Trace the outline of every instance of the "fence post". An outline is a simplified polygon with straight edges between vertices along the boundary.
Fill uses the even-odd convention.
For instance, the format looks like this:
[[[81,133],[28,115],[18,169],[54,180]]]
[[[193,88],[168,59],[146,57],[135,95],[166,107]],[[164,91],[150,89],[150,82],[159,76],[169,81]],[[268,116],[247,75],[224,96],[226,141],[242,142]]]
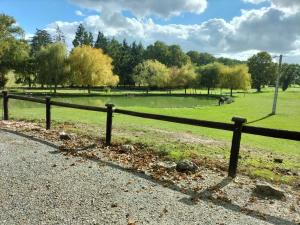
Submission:
[[[51,126],[51,97],[47,96],[46,99],[46,130],[50,130]]]
[[[248,121],[245,118],[233,117],[232,120],[234,123],[234,127],[232,141],[230,158],[228,174],[228,176],[233,178],[236,177],[237,170],[238,160],[240,145],[242,130],[243,124]]]
[[[9,120],[8,105],[8,98],[9,100],[8,96],[8,92],[6,91],[2,91],[3,97],[3,120]]]
[[[114,104],[108,104],[104,105],[107,107],[107,113],[106,130],[106,145],[111,145],[111,140],[112,124],[113,110]]]

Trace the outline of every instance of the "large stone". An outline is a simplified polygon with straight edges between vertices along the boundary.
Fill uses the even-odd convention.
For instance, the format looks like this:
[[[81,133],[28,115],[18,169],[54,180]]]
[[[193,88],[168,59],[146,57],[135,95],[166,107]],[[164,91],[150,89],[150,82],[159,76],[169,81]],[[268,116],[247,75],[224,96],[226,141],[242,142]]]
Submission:
[[[194,163],[192,161],[188,160],[184,159],[186,160],[182,160],[177,163],[176,170],[180,172],[196,172],[198,168],[198,166]]]
[[[132,145],[126,144],[121,146],[121,151],[125,153],[128,153],[134,151],[134,146]]]
[[[274,158],[274,163],[283,163],[283,159],[279,158]]]
[[[71,135],[68,134],[64,132],[60,132],[59,134],[59,138],[62,140],[71,140]]]
[[[154,163],[152,167],[155,169],[159,169],[162,168],[166,170],[171,171],[175,170],[177,165],[176,164],[175,162],[169,161],[159,161],[155,163]]]
[[[271,185],[271,184],[264,182],[261,182],[257,183],[255,188],[254,191],[254,195],[255,193],[258,197],[272,199],[278,199],[280,200],[285,198],[285,194],[284,191]]]

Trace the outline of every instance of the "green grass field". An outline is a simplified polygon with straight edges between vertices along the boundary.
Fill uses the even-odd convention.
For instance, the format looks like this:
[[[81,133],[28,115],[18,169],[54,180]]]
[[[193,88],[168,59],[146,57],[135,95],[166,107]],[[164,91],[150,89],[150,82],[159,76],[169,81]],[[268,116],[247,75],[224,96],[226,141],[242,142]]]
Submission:
[[[227,167],[232,132],[218,130],[159,121],[138,118],[115,114],[113,121],[113,141],[120,142],[140,143],[158,152],[176,160],[185,157],[196,157]],[[236,94],[234,104],[219,106],[215,104],[199,107],[166,107],[148,107],[138,102],[143,100],[137,99],[137,104],[122,104],[121,108],[137,111],[191,118],[224,122],[231,122],[232,116],[246,117],[250,125],[264,127],[300,131],[300,88],[291,88],[284,92],[279,92],[277,115],[269,116],[272,108],[273,94],[273,89],[266,89],[261,93],[252,92],[245,94]],[[242,141],[241,158],[239,162],[239,171],[255,177],[262,177],[276,181],[291,183],[298,177],[290,174],[285,174],[286,170],[294,172],[300,171],[300,142],[290,141],[251,135],[242,135]],[[74,124],[65,128],[77,132],[88,133],[92,135],[104,135],[106,113],[88,112],[77,110],[53,107],[52,112],[52,117],[55,122],[70,122]],[[10,100],[10,117],[17,119],[24,119],[35,120],[44,119],[45,108],[39,104],[22,102],[15,100]],[[283,164],[277,164],[272,161],[276,156],[284,159]],[[145,96],[144,101],[148,101]],[[113,97],[110,101],[114,101]]]

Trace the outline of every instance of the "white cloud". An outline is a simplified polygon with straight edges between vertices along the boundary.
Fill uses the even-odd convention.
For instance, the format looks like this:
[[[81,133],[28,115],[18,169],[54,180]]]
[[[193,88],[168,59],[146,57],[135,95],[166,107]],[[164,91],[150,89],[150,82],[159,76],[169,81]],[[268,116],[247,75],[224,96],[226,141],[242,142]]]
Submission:
[[[166,18],[179,15],[185,12],[189,12],[199,14],[205,11],[207,4],[207,0],[164,0],[160,1],[156,0],[69,0],[72,2],[84,8],[88,8],[100,12],[108,14],[109,13],[113,13],[125,11],[127,10],[132,12],[135,16],[140,18],[154,15],[161,17]]]
[[[80,10],[76,10],[75,13],[77,16],[85,16]]]
[[[271,0],[273,5],[274,6],[281,9],[290,11],[290,12],[294,13],[300,10],[300,0]]]
[[[242,0],[243,2],[255,4],[259,4],[263,2],[269,2],[273,5],[272,6],[280,9],[284,9],[289,10],[293,12],[294,12],[300,9],[300,0]]]
[[[135,40],[141,41],[146,45],[150,44],[157,40],[163,41],[169,44],[178,44],[182,46],[184,50],[195,50],[203,52],[209,52],[221,56],[230,56],[235,58],[244,59],[259,51],[268,51],[274,54],[281,53],[285,55],[287,60],[291,62],[297,62],[300,58],[300,28],[299,24],[300,18],[300,10],[291,12],[277,6],[274,5],[255,10],[242,11],[242,14],[228,22],[222,19],[211,19],[200,24],[192,25],[169,24],[163,25],[154,23],[151,18],[130,18],[123,16],[121,12],[115,12],[113,13],[104,11],[99,15],[88,16],[81,21],[77,21],[72,23],[59,21],[49,25],[47,29],[51,32],[55,31],[56,24],[60,26],[66,36],[68,44],[71,48],[77,26],[81,23],[96,36],[98,31],[102,31],[105,35],[116,38],[120,41],[125,38],[130,42]]]
[[[268,1],[269,0],[243,0],[243,2],[248,3],[256,4],[260,4],[260,3]]]

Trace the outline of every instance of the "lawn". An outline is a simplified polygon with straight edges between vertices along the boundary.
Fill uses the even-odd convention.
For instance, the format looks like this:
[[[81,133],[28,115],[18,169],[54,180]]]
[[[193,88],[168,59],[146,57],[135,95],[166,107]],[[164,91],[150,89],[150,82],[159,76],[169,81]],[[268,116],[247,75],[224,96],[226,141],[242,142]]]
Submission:
[[[118,102],[117,107],[137,111],[191,118],[224,122],[230,122],[233,116],[245,117],[250,125],[256,126],[300,131],[300,88],[291,88],[284,92],[279,92],[277,115],[269,116],[272,108],[273,94],[273,89],[264,89],[262,93],[250,92],[246,94],[235,94],[235,103],[217,107],[217,100],[205,98],[205,103],[202,98],[192,100],[188,98],[182,99],[171,98],[159,96],[152,98],[164,98],[161,104],[148,106],[144,103],[149,101],[149,97],[139,97],[135,99],[126,99],[122,101],[111,98],[101,101],[97,105],[102,105],[107,101]],[[113,142],[121,142],[140,143],[175,160],[185,157],[196,157],[215,162],[225,168],[227,167],[232,132],[215,130],[206,128],[183,125],[172,123],[138,118],[115,114],[113,124]],[[300,168],[300,142],[283,140],[252,135],[243,135],[241,156],[239,168],[241,172],[251,175],[288,183],[293,181],[298,177],[288,174],[281,173],[285,171],[297,172]],[[105,121],[106,117],[105,113],[88,112],[77,110],[53,107],[52,117],[55,122],[70,122],[74,125],[65,128],[77,132],[81,132],[104,136]],[[43,106],[33,103],[27,103],[14,100],[10,100],[10,114],[12,118],[21,119],[43,119],[45,110]],[[82,104],[94,104],[86,96],[86,100],[73,98],[63,99],[59,98],[60,101],[70,101]],[[277,164],[272,161],[276,156],[284,159],[283,164]],[[128,104],[132,102],[137,104]]]

